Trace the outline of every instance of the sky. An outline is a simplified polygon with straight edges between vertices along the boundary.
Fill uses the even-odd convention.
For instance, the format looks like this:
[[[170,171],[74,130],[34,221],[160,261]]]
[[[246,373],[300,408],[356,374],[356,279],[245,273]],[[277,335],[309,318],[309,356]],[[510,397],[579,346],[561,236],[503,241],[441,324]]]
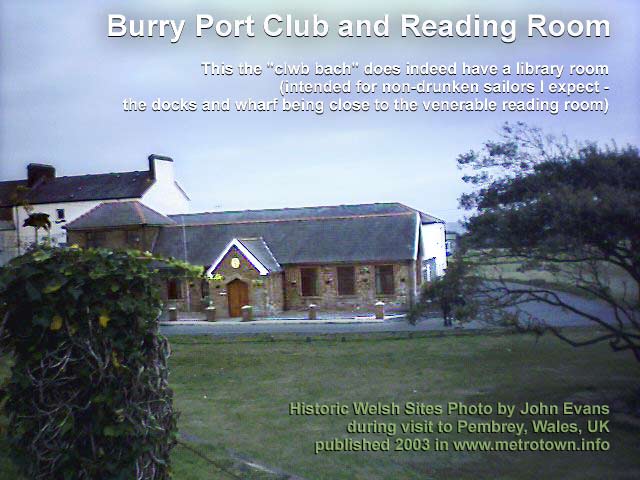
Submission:
[[[504,121],[522,121],[575,140],[640,144],[639,64],[640,52],[640,3],[633,1],[566,1],[509,2],[381,1],[352,2],[336,1],[311,2],[203,1],[38,1],[4,0],[0,7],[0,180],[24,178],[26,165],[31,162],[55,164],[59,176],[146,169],[151,152],[173,157],[177,179],[192,200],[192,211],[251,209],[398,201],[453,222],[465,214],[458,208],[458,198],[465,188],[455,161],[458,154],[481,147],[484,141],[494,138]],[[368,113],[198,112],[123,112],[122,99],[131,98],[152,102],[155,98],[209,100],[277,97],[280,79],[269,73],[254,78],[203,76],[200,62],[265,64],[270,61],[291,63],[358,64],[452,63],[513,64],[518,61],[558,64],[608,64],[609,75],[598,80],[609,85],[609,113],[587,112],[552,115],[545,113],[411,113],[387,112]],[[334,28],[339,19],[391,17],[390,38],[355,39],[339,38],[334,33],[319,39],[265,37],[259,23],[269,12],[309,19],[315,12]],[[518,19],[518,40],[507,44],[495,38],[401,38],[397,26],[399,16],[405,13],[438,20],[478,13],[483,18]],[[526,15],[532,13],[544,14],[550,19],[608,19],[611,23],[611,38],[526,38]],[[107,15],[120,13],[130,19],[187,19],[187,25],[180,41],[172,45],[168,38],[107,38]],[[232,19],[253,15],[258,22],[255,38],[221,38],[211,34],[195,39],[195,14]],[[351,78],[373,81],[359,73]]]

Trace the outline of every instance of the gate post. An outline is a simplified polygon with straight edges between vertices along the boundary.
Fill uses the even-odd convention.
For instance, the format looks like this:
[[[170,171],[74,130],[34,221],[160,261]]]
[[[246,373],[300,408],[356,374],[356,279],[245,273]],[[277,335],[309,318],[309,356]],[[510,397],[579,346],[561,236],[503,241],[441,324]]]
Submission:
[[[252,306],[248,305],[246,305],[241,307],[242,317],[242,321],[248,321],[252,320],[253,316],[253,310]]]

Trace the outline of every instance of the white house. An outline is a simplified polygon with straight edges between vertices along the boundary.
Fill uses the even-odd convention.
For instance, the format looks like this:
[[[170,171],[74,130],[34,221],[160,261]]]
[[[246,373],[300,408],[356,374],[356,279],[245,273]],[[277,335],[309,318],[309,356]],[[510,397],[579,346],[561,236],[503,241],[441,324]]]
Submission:
[[[164,214],[189,213],[190,199],[175,180],[172,158],[154,154],[148,157],[148,170],[127,172],[57,177],[55,169],[52,165],[29,164],[27,168],[27,179],[0,182],[0,265],[23,252],[35,239],[35,228],[22,226],[29,213],[23,206],[28,205],[32,213],[48,213],[52,226],[49,234],[41,231],[39,235],[50,235],[53,244],[66,243],[66,232],[63,228],[66,223],[74,220],[102,203],[137,200],[155,210]]]

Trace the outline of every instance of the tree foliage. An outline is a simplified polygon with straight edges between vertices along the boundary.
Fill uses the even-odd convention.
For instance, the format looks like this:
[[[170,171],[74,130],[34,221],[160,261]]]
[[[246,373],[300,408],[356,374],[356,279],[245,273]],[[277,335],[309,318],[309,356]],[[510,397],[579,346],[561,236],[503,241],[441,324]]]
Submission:
[[[150,264],[159,260],[141,252],[70,248],[39,248],[13,260],[0,270],[0,348],[11,353],[15,361],[11,374],[0,393],[0,404],[9,421],[8,437],[12,456],[27,477],[37,479],[169,479],[169,454],[175,440],[177,415],[173,408],[167,373],[168,343],[158,332],[158,317],[161,307],[155,272]],[[183,264],[174,264],[176,268],[183,269]]]
[[[23,223],[23,227],[33,227],[35,231],[35,243],[38,244],[38,232],[41,228],[48,232],[51,227],[51,222],[48,214],[44,213],[30,213]]]
[[[410,313],[409,320],[413,323],[432,305],[437,306],[441,311],[445,326],[452,326],[452,320],[466,321],[473,318],[478,312],[478,305],[476,297],[479,280],[473,267],[465,257],[463,248],[458,248],[454,256],[449,258],[445,275],[423,284],[419,300],[416,306]]]
[[[545,135],[538,129],[520,123],[504,125],[499,140],[487,142],[481,151],[462,154],[458,159],[458,166],[468,173],[462,178],[474,189],[461,197],[461,205],[474,213],[467,221],[468,239],[476,249],[479,264],[496,264],[502,261],[519,263],[520,272],[544,270],[575,288],[607,304],[613,313],[614,321],[606,321],[568,303],[555,289],[536,286],[514,285],[503,278],[489,288],[492,297],[514,305],[530,301],[540,301],[572,311],[599,325],[606,332],[586,342],[574,342],[556,330],[551,330],[575,345],[607,340],[615,350],[631,350],[640,361],[639,314],[640,250],[640,159],[637,147],[600,147],[594,144],[571,146],[567,140]],[[617,296],[611,289],[611,269],[622,273],[627,291]]]

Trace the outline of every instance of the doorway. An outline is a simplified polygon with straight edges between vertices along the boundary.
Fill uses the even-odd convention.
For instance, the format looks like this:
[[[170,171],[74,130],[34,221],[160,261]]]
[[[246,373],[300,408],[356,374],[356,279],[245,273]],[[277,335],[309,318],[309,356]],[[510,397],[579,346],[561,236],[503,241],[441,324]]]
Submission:
[[[241,307],[249,304],[249,297],[248,284],[238,279],[236,279],[227,284],[227,291],[229,314],[230,317],[240,317],[242,314]]]

